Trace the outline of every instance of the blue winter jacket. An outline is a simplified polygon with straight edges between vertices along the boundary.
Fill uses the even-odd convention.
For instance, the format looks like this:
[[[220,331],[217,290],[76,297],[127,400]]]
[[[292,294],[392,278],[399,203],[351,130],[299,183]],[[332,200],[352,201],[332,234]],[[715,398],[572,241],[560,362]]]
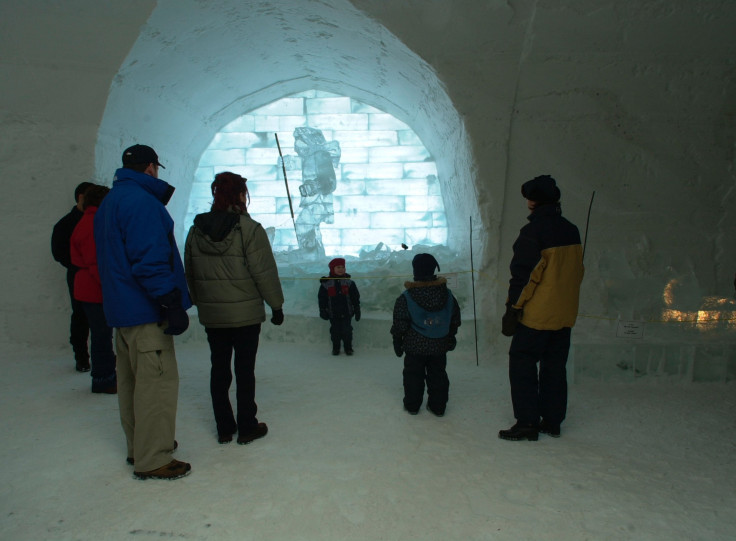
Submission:
[[[161,308],[157,298],[170,292],[176,288],[181,292],[183,309],[188,309],[192,305],[189,295],[182,262],[174,237],[174,223],[165,206],[175,189],[164,181],[124,167],[116,171],[112,189],[104,199],[99,207],[94,220],[94,235],[96,244],[97,258],[103,293],[103,308],[108,325],[112,327],[127,327],[162,321]]]

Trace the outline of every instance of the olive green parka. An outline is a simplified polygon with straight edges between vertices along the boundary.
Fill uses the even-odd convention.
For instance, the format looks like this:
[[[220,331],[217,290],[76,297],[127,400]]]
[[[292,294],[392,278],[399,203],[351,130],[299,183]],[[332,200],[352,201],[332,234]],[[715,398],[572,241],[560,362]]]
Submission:
[[[200,323],[206,327],[217,328],[229,328],[260,324],[266,320],[264,301],[274,311],[282,308],[284,298],[276,264],[270,243],[263,227],[246,213],[211,211],[196,216],[185,243],[185,272],[192,300],[197,307]]]

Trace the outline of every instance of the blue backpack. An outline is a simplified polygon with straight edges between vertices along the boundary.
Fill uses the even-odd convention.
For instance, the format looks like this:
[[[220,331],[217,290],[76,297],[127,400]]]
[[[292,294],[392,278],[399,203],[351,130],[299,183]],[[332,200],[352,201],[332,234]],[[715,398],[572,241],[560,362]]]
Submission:
[[[448,296],[447,301],[444,307],[438,311],[430,311],[423,308],[413,300],[407,289],[402,293],[406,299],[411,320],[412,328],[419,333],[429,338],[441,338],[448,335],[454,306],[454,297],[448,288]]]

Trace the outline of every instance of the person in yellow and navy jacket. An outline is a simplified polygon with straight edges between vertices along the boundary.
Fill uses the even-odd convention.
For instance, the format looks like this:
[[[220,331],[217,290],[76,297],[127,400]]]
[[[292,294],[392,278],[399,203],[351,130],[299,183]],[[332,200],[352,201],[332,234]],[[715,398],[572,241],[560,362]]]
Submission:
[[[528,217],[529,223],[522,228],[513,246],[513,255],[510,267],[511,275],[505,313],[502,319],[502,334],[513,337],[509,352],[509,373],[513,410],[517,422],[512,428],[499,431],[499,437],[508,440],[525,440],[536,441],[540,432],[559,438],[561,424],[566,417],[567,401],[566,365],[570,344],[571,330],[577,318],[580,286],[583,276],[582,247],[578,228],[561,215],[560,193],[554,178],[543,174],[523,184],[521,190],[531,213]]]

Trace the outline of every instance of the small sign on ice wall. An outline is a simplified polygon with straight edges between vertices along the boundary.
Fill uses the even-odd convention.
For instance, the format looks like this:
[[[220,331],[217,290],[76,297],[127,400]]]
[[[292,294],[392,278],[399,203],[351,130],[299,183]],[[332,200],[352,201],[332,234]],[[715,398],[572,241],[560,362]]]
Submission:
[[[628,338],[639,339],[643,338],[644,326],[644,322],[632,321],[623,321],[619,320],[617,329],[616,336],[622,338]]]

